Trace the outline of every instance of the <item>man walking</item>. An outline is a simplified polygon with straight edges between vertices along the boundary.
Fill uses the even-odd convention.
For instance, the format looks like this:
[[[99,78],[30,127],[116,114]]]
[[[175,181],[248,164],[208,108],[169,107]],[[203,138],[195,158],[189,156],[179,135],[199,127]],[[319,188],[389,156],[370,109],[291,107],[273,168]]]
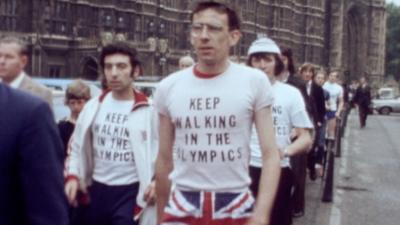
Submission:
[[[0,83],[0,224],[5,225],[64,225],[68,225],[67,202],[63,190],[63,149],[50,108],[43,100],[18,90],[11,88],[4,84]]]
[[[312,116],[314,124],[315,129],[314,136],[314,142],[310,152],[308,153],[307,160],[307,166],[309,170],[309,175],[311,180],[315,180],[317,176],[316,175],[316,171],[315,167],[316,161],[316,157],[318,149],[318,143],[320,131],[322,128],[323,130],[322,126],[326,112],[324,94],[323,88],[315,83],[316,69],[314,65],[310,63],[304,63],[300,68],[300,74],[301,78],[305,81],[308,95],[312,109]]]
[[[35,95],[43,99],[48,103],[51,108],[52,105],[52,94],[50,90],[44,86],[33,81],[24,71],[24,69],[28,62],[28,48],[25,42],[18,38],[9,36],[10,37],[4,37],[0,39],[0,80],[14,88],[26,91]]]
[[[292,208],[291,199],[294,182],[294,176],[289,157],[306,153],[311,146],[312,140],[309,130],[314,128],[309,118],[302,95],[298,89],[292,86],[277,80],[283,68],[283,63],[280,57],[280,50],[276,43],[270,38],[265,37],[257,39],[253,42],[248,51],[248,65],[252,67],[257,68],[264,72],[272,84],[274,99],[272,110],[275,131],[276,141],[280,151],[281,161],[281,175],[277,193],[271,217],[270,225],[288,225],[292,224]],[[260,145],[257,138],[252,138],[251,148],[250,173],[252,179],[252,183],[250,187],[254,194],[257,196],[261,163]],[[293,142],[290,142],[293,131],[296,133],[297,137]]]
[[[343,100],[343,89],[337,82],[339,74],[338,71],[333,71],[329,73],[329,74],[327,82],[324,83],[323,88],[324,90],[328,91],[329,95],[329,108],[326,112],[327,124],[327,140],[328,140],[330,144],[332,144],[335,138],[336,122],[337,118],[340,118],[341,112],[343,108],[344,101]]]
[[[153,126],[153,115],[152,110],[143,94],[132,88],[132,83],[138,74],[135,69],[136,63],[136,50],[132,48],[125,42],[116,42],[107,45],[102,49],[99,60],[107,82],[108,89],[98,98],[94,98],[87,103],[78,118],[71,142],[71,153],[67,169],[68,173],[65,189],[69,201],[72,205],[75,200],[79,185],[83,192],[89,191],[90,201],[86,224],[107,225],[134,225],[138,223],[133,220],[133,210],[138,206],[143,208],[152,203],[154,195],[154,185],[151,181],[153,174],[153,161],[155,157],[157,148]]]
[[[162,81],[157,89],[154,101],[160,117],[160,128],[159,154],[157,158],[156,167],[158,224],[185,224],[192,225],[196,224],[219,225],[268,224],[272,206],[280,174],[279,153],[275,142],[272,122],[271,107],[273,99],[271,86],[267,78],[261,71],[230,62],[229,57],[230,48],[238,43],[241,35],[238,16],[235,11],[221,3],[208,1],[198,3],[191,14],[191,42],[197,54],[198,63],[190,70],[182,70],[172,74]],[[258,198],[255,202],[249,189],[250,180],[249,173],[250,142],[251,128],[254,122],[260,139],[262,163]],[[175,184],[171,191],[171,183]],[[176,156],[173,160],[173,151]]]
[[[365,127],[367,118],[369,111],[369,107],[371,100],[371,89],[367,82],[367,80],[365,76],[364,76],[360,78],[360,84],[356,91],[355,95],[353,99],[353,100],[358,106],[359,115],[360,127],[363,128]]]

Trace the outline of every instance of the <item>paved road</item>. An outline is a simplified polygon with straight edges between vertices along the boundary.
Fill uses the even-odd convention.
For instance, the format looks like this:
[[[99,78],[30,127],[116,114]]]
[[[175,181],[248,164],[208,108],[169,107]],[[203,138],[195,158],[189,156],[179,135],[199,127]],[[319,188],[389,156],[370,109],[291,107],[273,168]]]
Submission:
[[[373,115],[368,118],[368,122],[366,128],[360,130],[356,113],[355,111],[350,116],[345,136],[342,140],[342,158],[336,158],[334,188],[334,199],[333,203],[323,203],[320,201],[322,189],[320,181],[307,181],[307,191],[306,195],[307,201],[306,215],[295,220],[295,225],[396,225],[400,224],[400,133],[400,114],[395,114],[388,116]]]

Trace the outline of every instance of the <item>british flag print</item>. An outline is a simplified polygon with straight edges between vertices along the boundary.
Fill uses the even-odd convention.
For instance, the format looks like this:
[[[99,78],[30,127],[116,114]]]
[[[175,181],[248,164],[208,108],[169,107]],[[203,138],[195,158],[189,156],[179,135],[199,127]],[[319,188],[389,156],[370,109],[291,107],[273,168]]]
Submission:
[[[169,201],[165,209],[162,225],[239,225],[243,225],[251,215],[255,201],[250,191],[234,193],[228,192],[221,193],[211,192],[195,192],[175,190],[171,193]]]

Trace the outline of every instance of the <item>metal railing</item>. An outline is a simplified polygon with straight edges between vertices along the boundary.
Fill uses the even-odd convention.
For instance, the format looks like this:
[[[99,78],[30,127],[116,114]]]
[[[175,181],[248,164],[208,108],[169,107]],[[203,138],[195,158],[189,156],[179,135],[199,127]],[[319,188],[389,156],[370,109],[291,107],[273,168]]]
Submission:
[[[323,185],[322,202],[332,202],[333,198],[333,194],[334,176],[334,170],[335,158],[334,154],[335,144],[333,140],[328,140],[327,143],[326,150],[327,148],[326,155],[324,165],[324,176],[322,180],[323,181]]]
[[[324,176],[322,180],[323,187],[322,198],[321,197],[322,202],[332,202],[333,198],[334,177],[335,167],[335,157],[341,157],[342,153],[341,148],[341,144],[342,144],[341,140],[344,136],[345,128],[346,128],[349,111],[346,107],[342,112],[340,118],[337,118],[336,125],[335,136],[335,140],[327,140],[326,149],[327,149],[324,164]]]

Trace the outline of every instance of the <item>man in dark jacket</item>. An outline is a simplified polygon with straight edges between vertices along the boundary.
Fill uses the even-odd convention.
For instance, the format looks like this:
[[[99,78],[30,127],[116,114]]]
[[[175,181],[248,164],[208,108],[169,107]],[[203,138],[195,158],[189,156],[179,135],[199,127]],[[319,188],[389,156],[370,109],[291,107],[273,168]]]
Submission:
[[[307,161],[307,165],[310,172],[309,174],[311,180],[315,180],[316,178],[315,163],[316,165],[316,158],[318,150],[318,142],[319,138],[320,130],[324,121],[325,111],[326,113],[325,104],[324,93],[322,87],[316,84],[314,80],[316,75],[315,66],[310,63],[304,63],[300,69],[300,75],[306,84],[306,88],[311,107],[312,111],[312,117],[314,124],[315,130],[314,134],[315,136],[313,146],[311,150],[308,155]]]
[[[63,191],[63,177],[62,144],[49,106],[46,102],[23,91],[13,89],[0,82],[0,225],[68,225],[66,198]]]
[[[306,176],[307,158],[307,154],[291,157],[291,163],[295,178],[294,190],[292,197],[292,201],[293,215],[295,217],[299,217],[304,215],[305,205],[305,188]],[[284,64],[284,69],[279,79],[284,82],[297,88],[301,93],[303,97],[305,103],[306,109],[311,119],[313,116],[314,108],[307,92],[307,88],[306,83],[303,79],[295,75],[295,71],[293,59],[293,54],[291,49],[287,48],[283,48],[281,57]],[[294,140],[297,137],[293,137]]]
[[[368,113],[369,113],[369,107],[371,100],[371,89],[367,82],[366,77],[365,78],[364,76],[360,78],[360,84],[356,91],[356,93],[353,99],[353,100],[358,106],[359,116],[360,126],[361,128],[365,127]]]

